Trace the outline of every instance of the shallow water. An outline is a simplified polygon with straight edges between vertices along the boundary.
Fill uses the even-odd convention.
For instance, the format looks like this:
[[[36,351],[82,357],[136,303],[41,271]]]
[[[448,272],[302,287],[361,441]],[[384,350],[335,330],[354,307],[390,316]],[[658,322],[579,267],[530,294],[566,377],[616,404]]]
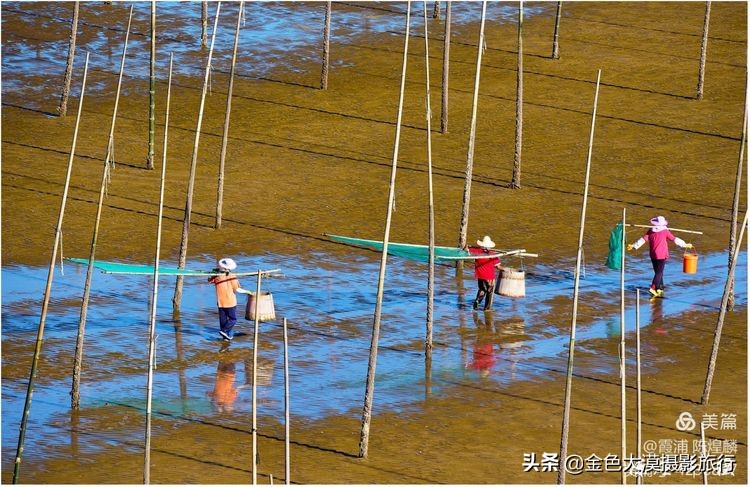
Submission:
[[[375,410],[409,411],[426,396],[450,396],[455,383],[493,383],[499,386],[546,375],[563,367],[569,336],[569,305],[573,287],[572,272],[526,262],[526,298],[496,297],[493,312],[474,311],[469,307],[476,287],[470,271],[462,281],[457,280],[454,268],[440,264],[436,271],[434,314],[434,349],[431,375],[427,378],[423,355],[426,265],[393,256],[388,262],[377,370]],[[294,422],[306,422],[337,413],[357,417],[362,404],[379,263],[377,253],[353,250],[346,262],[322,251],[300,259],[285,255],[235,256],[241,270],[280,268],[284,277],[263,280],[262,288],[273,294],[277,320],[260,324],[258,367],[258,414],[283,419],[284,410],[282,317],[288,318],[289,332],[291,414]],[[252,322],[244,319],[244,303],[240,303],[236,338],[229,344],[220,340],[212,286],[199,278],[186,278],[181,315],[174,321],[171,304],[174,278],[161,278],[158,297],[156,366],[153,390],[153,412],[180,418],[210,418],[232,413],[228,424],[244,425],[251,410]],[[104,275],[96,270],[88,315],[81,392],[83,414],[108,406],[120,406],[137,418],[145,407],[147,335],[151,276]],[[33,399],[25,454],[29,457],[55,457],[55,448],[70,432],[69,392],[72,379],[64,371],[71,370],[85,267],[66,262],[63,275],[57,268],[42,354],[58,365],[54,371],[41,365]],[[635,286],[642,286],[641,326],[654,326],[658,334],[681,332],[680,315],[698,309],[716,309],[721,298],[726,261],[724,253],[700,256],[700,270],[695,275],[680,274],[680,261],[673,258],[667,268],[668,298],[651,301],[644,295],[651,276],[648,258],[636,256],[628,261],[626,325],[631,343],[635,317]],[[15,370],[17,358],[7,352],[33,346],[47,269],[7,266],[2,269],[4,366]],[[597,339],[619,337],[619,272],[589,264],[580,285],[580,301],[600,310],[595,314],[578,314],[577,349],[584,353]],[[15,445],[27,378],[3,376],[3,463],[8,464]],[[124,441],[141,439],[142,429],[127,426],[127,414],[108,433]],[[577,370],[578,374],[614,373],[615,362],[607,359]],[[736,281],[747,282],[745,253],[741,253]],[[97,448],[97,438],[87,442],[85,436],[75,440],[82,451]],[[209,268],[213,261],[204,258],[188,263],[190,268]],[[743,286],[738,286],[737,305],[748,303]],[[245,277],[242,287],[255,289],[255,277]],[[662,364],[646,363],[644,373]]]

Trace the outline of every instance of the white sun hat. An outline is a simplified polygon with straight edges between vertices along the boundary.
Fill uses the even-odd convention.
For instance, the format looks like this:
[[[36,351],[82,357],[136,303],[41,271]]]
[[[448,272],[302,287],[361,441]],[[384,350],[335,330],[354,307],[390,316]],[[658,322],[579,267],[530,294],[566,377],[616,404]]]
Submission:
[[[481,247],[489,249],[495,247],[495,243],[493,242],[489,236],[485,235],[483,239],[477,241],[477,245]]]
[[[223,258],[219,260],[218,265],[222,270],[229,271],[234,270],[237,266],[236,262],[233,259],[229,258]]]

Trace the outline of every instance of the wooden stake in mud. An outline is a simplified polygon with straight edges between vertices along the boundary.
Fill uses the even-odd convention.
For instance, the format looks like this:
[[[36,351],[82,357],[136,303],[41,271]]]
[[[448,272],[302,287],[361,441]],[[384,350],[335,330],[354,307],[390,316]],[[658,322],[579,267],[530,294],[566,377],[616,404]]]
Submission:
[[[476,131],[476,125],[478,94],[479,90],[480,74],[482,54],[484,49],[484,32],[487,1],[482,1],[482,7],[480,29],[477,54],[476,71],[473,96],[472,109],[466,168],[460,228],[459,247],[464,249],[467,245],[467,238],[470,198],[473,167],[474,148]]]
[[[208,1],[205,0],[201,2],[201,48],[205,48],[207,45],[207,35],[208,13]]]
[[[623,208],[622,216],[621,261],[620,284],[621,294],[620,338],[619,355],[621,394],[621,458],[626,458],[626,392],[625,353],[625,255],[626,239],[625,235],[626,213],[626,208]],[[626,484],[626,473],[624,467],[621,471],[621,483]]]
[[[363,458],[367,457],[374,390],[374,386],[383,295],[389,238],[395,194],[395,185],[403,108],[408,52],[408,47],[410,28],[410,22],[411,0],[407,1],[404,47],[395,139],[389,188],[388,202],[379,275],[370,349],[369,356],[365,396],[362,417],[359,448],[359,457]]]
[[[323,45],[323,54],[321,74],[320,89],[324,90],[327,89],[328,83],[328,78],[330,55],[330,31],[331,13],[332,5],[331,1],[326,1],[326,9],[324,26]]]
[[[88,68],[89,55],[87,52],[85,62],[83,78],[75,127],[73,136],[60,209],[58,219],[46,283],[35,347],[22,417],[12,480],[14,484],[18,483],[20,474],[20,468],[24,447],[24,443],[37,369],[41,352],[43,337],[50,297],[52,283],[54,276],[54,268],[61,237],[63,220],[72,171],[74,157],[80,121],[83,105]]]
[[[711,2],[707,1],[706,3],[702,37],[700,59],[697,89],[697,99],[699,100],[703,99],[704,79],[705,67],[709,25],[710,17]]]
[[[744,158],[745,141],[747,136],[747,99],[746,99],[743,117],[741,140],[736,176],[732,210],[732,214],[730,227],[729,250],[729,259],[728,266],[731,267],[732,262],[731,257],[737,244],[736,240],[737,228],[737,222],[738,218],[742,176],[742,170]],[[728,306],[729,310],[733,309],[735,300],[734,295],[734,275],[731,274],[732,284],[728,301]]]
[[[289,367],[288,344],[288,335],[287,318],[283,318],[283,325],[284,363],[285,413],[285,485],[291,485],[290,464],[290,405],[289,382]]]
[[[149,99],[149,140],[148,145],[147,168],[150,170],[154,169],[154,149],[155,127],[155,68],[156,46],[156,0],[151,0],[151,34],[150,57]]]
[[[220,156],[217,197],[215,228],[220,229],[222,222],[223,195],[224,185],[224,179],[225,161],[228,139],[228,133],[229,129],[232,100],[234,77],[242,16],[244,5],[244,0],[240,2],[231,63],[225,115]]]
[[[71,30],[69,42],[69,47],[65,73],[63,90],[61,96],[60,103],[57,110],[60,116],[63,117],[67,115],[67,107],[70,90],[75,53],[79,13],[79,2],[75,1],[73,9],[73,15],[71,23]]]
[[[729,292],[734,280],[731,278],[734,274],[741,245],[745,229],[748,223],[748,213],[746,212],[740,231],[738,242],[732,257],[732,263],[726,280],[719,314],[716,327],[714,333],[714,338],[703,392],[701,400],[701,405],[706,405],[709,398],[718,352],[724,320],[726,315]]]
[[[583,241],[586,213],[591,160],[595,124],[598,99],[601,70],[599,70],[597,76],[596,90],[595,94],[585,175],[583,199],[581,213],[580,226],[574,282],[573,304],[566,381],[559,462],[557,484],[565,484],[565,470],[568,444],[569,422],[572,379],[574,358],[576,325],[579,290],[580,272],[583,250]]]
[[[449,76],[450,43],[451,33],[451,2],[447,1],[446,7],[444,33],[444,40],[443,59],[442,72],[441,115],[441,133],[445,134],[448,130],[448,98]]]
[[[162,224],[167,156],[167,139],[169,123],[169,108],[171,93],[173,54],[170,54],[170,59],[168,81],[168,88],[166,102],[165,123],[160,188],[159,207],[157,221],[157,228],[153,280],[150,312],[149,335],[149,358],[147,384],[146,421],[144,467],[144,484],[150,484],[151,425],[152,407],[153,373],[155,361],[155,335],[158,286]]]
[[[262,272],[259,268],[257,276],[256,290],[254,306],[254,314],[255,318],[254,323],[253,350],[252,361],[253,359],[252,386],[252,481],[253,485],[257,485],[257,467],[258,463],[257,442],[257,368],[259,337],[259,304],[261,297],[261,286]]]
[[[192,204],[200,136],[206,95],[211,68],[211,62],[218,23],[221,2],[217,2],[217,6],[210,47],[206,65],[195,136],[190,168],[189,175],[186,203],[184,215],[183,227],[178,264],[178,269],[184,269],[186,263],[187,257],[188,236],[192,209]],[[173,298],[173,310],[177,311],[180,307],[183,287],[183,276],[177,276],[176,281],[175,292]]]
[[[556,11],[555,24],[553,38],[552,59],[559,59],[559,29],[561,13],[562,5],[562,1],[558,1]]]
[[[433,8],[433,13],[432,17],[435,19],[439,19],[440,13],[440,2],[435,0]]]
[[[114,133],[124,71],[126,55],[133,10],[133,6],[131,5],[125,37],[112,118],[103,168],[93,232],[86,277],[85,281],[77,335],[76,349],[74,363],[74,374],[71,395],[71,405],[75,410],[80,406],[80,377],[83,352],[84,338],[91,284],[93,273],[99,227],[107,183],[110,175],[110,165],[114,144]]]
[[[640,321],[640,291],[639,287],[636,291],[636,369],[637,373],[636,378],[636,394],[637,410],[636,414],[637,430],[637,435],[636,439],[637,445],[637,455],[639,462],[642,457],[642,421],[641,368],[641,362]],[[638,474],[637,479],[638,484],[642,484],[642,476]]]
[[[523,118],[523,51],[522,36],[523,14],[523,1],[521,0],[519,4],[518,33],[517,81],[516,116],[515,145],[513,168],[510,189],[520,189],[521,160],[522,144]]]
[[[427,1],[423,0],[424,14],[425,63],[426,83],[426,112],[427,146],[428,190],[428,222],[429,246],[428,269],[428,298],[426,316],[425,360],[431,360],[432,356],[433,340],[433,305],[434,301],[435,233],[433,188],[432,171],[431,119],[430,86],[429,45],[428,40],[427,13]]]

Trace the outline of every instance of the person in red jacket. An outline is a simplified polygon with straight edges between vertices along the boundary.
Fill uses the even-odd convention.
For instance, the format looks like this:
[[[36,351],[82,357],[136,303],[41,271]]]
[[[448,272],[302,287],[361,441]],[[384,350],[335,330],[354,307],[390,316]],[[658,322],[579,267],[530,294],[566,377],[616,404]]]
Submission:
[[[693,248],[692,243],[687,243],[678,237],[674,236],[668,228],[668,221],[662,216],[657,216],[650,220],[652,227],[640,238],[632,244],[627,245],[627,250],[636,250],[641,247],[644,243],[648,242],[649,246],[649,251],[654,271],[654,276],[649,291],[653,297],[662,297],[664,293],[664,288],[663,275],[666,262],[669,257],[669,251],[668,242],[672,241],[678,246],[682,248]]]
[[[484,309],[489,311],[492,307],[494,295],[493,294],[496,276],[495,275],[495,269],[502,269],[500,259],[490,250],[496,246],[489,236],[485,236],[482,240],[477,240],[477,246],[470,246],[468,249],[471,255],[479,255],[488,254],[488,258],[479,258],[475,259],[475,276],[478,281],[478,289],[476,297],[473,303],[473,309],[477,309],[481,301],[485,300]]]

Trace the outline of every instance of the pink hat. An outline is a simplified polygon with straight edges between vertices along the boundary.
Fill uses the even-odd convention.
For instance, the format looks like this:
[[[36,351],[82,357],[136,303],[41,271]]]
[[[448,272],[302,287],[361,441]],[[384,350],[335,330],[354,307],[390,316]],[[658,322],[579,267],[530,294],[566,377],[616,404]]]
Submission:
[[[652,225],[656,227],[665,227],[668,225],[668,221],[662,216],[658,216],[656,217],[651,219],[650,221],[651,225]]]

